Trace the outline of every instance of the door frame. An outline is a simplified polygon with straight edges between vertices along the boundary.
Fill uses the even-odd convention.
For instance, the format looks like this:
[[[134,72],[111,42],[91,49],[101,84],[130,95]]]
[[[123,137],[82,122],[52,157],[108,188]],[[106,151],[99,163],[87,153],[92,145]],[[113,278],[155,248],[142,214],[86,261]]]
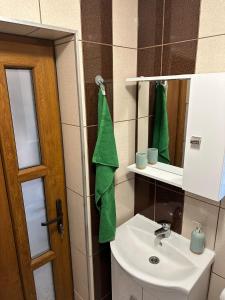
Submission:
[[[92,244],[91,239],[91,235],[90,208],[90,204],[87,197],[89,188],[87,175],[88,173],[88,163],[87,139],[85,129],[86,120],[85,109],[85,103],[84,80],[83,68],[82,49],[79,45],[81,39],[77,30],[72,30],[59,27],[31,22],[15,20],[8,18],[0,17],[0,33],[3,33],[21,36],[44,39],[52,40],[56,49],[57,45],[65,45],[70,41],[72,41],[74,46],[74,58],[73,60],[75,64],[76,76],[74,83],[77,87],[78,98],[73,101],[78,101],[79,113],[79,121],[81,153],[81,160],[82,172],[81,176],[83,192],[84,211],[85,229],[85,242],[86,254],[91,253],[91,248]],[[94,288],[93,267],[93,263],[91,259],[88,259],[88,255],[85,256],[86,260],[88,279],[88,286],[89,296],[91,300],[94,299]],[[63,90],[63,85],[58,84],[58,92],[60,97],[61,88]],[[76,272],[74,267],[74,263],[72,263],[73,277]],[[56,64],[56,68],[57,74],[61,71]],[[63,76],[61,76],[61,80],[57,75],[57,81],[62,80],[63,82]],[[67,99],[60,99],[60,104],[63,105],[63,101]],[[72,252],[71,254],[72,261],[74,260]],[[57,61],[57,53],[55,50],[56,59]],[[66,160],[66,156],[64,152],[64,157]],[[70,250],[71,248],[71,242],[70,244]],[[61,126],[62,128],[62,121]]]

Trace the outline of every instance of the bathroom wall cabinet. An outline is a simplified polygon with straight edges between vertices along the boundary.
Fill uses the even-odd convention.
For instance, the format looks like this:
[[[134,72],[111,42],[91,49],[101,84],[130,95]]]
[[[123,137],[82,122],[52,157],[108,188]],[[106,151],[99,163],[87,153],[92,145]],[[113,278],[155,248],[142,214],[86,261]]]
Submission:
[[[184,162],[183,168],[166,165],[166,167],[162,167],[163,164],[149,165],[143,170],[137,169],[135,164],[128,167],[128,170],[172,185],[180,187],[184,190],[215,201],[219,201],[225,197],[225,73],[208,73],[204,74],[178,75],[168,76],[128,78],[127,81],[135,81],[137,82],[167,80],[189,80],[189,93],[187,94],[186,105],[187,109],[186,114],[186,128]]]
[[[187,191],[216,201],[221,200],[225,195],[225,73],[215,73],[211,74],[204,74],[196,75],[191,78],[190,89],[188,116],[184,162],[183,181],[182,188]],[[190,144],[195,138],[199,139],[199,144]]]

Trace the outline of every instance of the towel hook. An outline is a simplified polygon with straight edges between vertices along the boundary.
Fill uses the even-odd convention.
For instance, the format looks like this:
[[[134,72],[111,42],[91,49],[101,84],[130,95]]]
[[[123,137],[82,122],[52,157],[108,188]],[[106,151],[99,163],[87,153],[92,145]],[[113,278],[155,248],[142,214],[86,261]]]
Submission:
[[[95,83],[101,88],[103,96],[104,95],[106,95],[104,84],[104,80],[101,75],[97,75],[95,78]]]
[[[99,87],[101,83],[102,85],[104,82],[104,80],[101,75],[97,75],[95,78],[95,82]]]

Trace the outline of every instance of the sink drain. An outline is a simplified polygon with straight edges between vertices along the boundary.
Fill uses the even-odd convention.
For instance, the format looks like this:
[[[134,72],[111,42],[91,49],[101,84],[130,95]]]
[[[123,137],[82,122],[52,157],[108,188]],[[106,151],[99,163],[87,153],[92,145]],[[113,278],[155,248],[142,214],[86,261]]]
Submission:
[[[152,264],[157,264],[161,261],[160,260],[157,256],[152,256],[149,258],[149,262]]]

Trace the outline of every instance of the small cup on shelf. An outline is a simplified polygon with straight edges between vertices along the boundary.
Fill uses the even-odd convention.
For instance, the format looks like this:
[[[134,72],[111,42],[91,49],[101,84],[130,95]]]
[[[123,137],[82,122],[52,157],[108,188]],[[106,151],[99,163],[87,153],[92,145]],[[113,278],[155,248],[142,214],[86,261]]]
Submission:
[[[147,165],[147,153],[143,152],[137,152],[136,155],[136,167],[139,169],[145,169]]]
[[[158,160],[158,149],[156,148],[148,148],[147,153],[148,163],[151,164],[156,164]]]

